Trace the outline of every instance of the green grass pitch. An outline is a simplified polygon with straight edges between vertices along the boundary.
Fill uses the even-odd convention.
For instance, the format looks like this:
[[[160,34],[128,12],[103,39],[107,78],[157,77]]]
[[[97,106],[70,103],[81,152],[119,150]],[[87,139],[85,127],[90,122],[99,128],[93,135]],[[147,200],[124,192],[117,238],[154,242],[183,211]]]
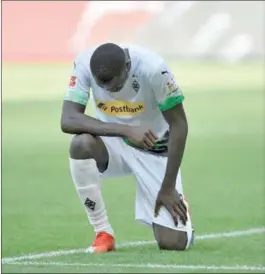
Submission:
[[[44,65],[11,65],[5,64],[3,68],[2,141],[2,258],[62,250],[85,248],[92,242],[94,235],[72,183],[68,167],[68,149],[70,137],[60,132],[60,115],[63,95],[69,79],[71,65],[56,64]],[[265,165],[264,150],[264,70],[261,64],[249,63],[230,65],[207,63],[201,64],[182,63],[172,64],[176,77],[186,96],[185,107],[189,122],[189,135],[182,168],[184,190],[189,199],[196,235],[234,231],[265,227],[264,214],[264,169]],[[154,244],[129,247],[122,247],[115,252],[101,255],[92,255],[81,253],[39,258],[30,258],[2,263],[2,272],[31,273],[77,273],[82,272],[153,273],[200,272],[205,273],[238,272],[264,272],[265,233],[257,233],[228,238],[198,239],[194,247],[186,252],[160,252]],[[103,182],[103,193],[110,220],[115,230],[117,243],[145,240],[153,240],[152,230],[134,221],[135,183],[133,177],[108,180]],[[93,109],[89,105],[88,112],[93,113]],[[263,268],[257,269],[249,266]]]

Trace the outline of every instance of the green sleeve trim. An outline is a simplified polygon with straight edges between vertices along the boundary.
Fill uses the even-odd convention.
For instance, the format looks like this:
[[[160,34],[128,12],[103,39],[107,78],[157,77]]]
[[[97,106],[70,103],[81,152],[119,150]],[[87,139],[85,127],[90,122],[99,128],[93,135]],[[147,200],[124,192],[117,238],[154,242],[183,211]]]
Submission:
[[[163,112],[164,111],[166,111],[170,109],[183,102],[184,100],[184,96],[182,95],[180,95],[176,97],[174,96],[175,97],[170,97],[166,98],[163,102],[158,104],[159,109]]]
[[[127,138],[123,138],[123,139],[126,144],[131,146],[131,145],[128,140]]]
[[[159,141],[155,143],[154,148],[157,148],[167,146],[167,142],[165,143],[158,143]],[[132,147],[138,148],[137,147],[130,143],[127,138],[123,138],[124,142],[128,145]]]
[[[69,101],[70,101],[86,106],[88,102],[88,100],[87,96],[83,95],[82,95],[79,93],[71,92],[73,93],[68,93],[64,98],[64,100]]]

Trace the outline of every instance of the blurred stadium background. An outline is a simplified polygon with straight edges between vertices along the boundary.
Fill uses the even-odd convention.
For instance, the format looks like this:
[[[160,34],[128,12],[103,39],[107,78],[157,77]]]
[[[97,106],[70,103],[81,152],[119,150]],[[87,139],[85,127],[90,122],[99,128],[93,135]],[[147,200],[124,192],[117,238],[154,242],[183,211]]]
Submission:
[[[120,43],[135,43],[149,47],[168,57],[186,59],[219,59],[233,62],[244,59],[254,58],[259,59],[264,57],[264,1],[140,1],[87,1],[51,2],[12,1],[3,3],[3,55],[4,61],[46,61],[70,61],[76,53],[88,47],[108,40]]]
[[[173,68],[176,78],[186,95],[185,104],[190,126],[189,138],[183,166],[184,186],[190,201],[197,234],[249,229],[265,227],[264,216],[264,184],[265,178],[264,137],[264,99],[265,1],[63,1],[2,1],[2,8],[2,206],[2,252],[3,257],[54,250],[84,247],[92,240],[93,232],[87,225],[86,218],[71,182],[68,166],[68,148],[70,137],[60,133],[60,112],[65,89],[68,83],[73,59],[78,52],[94,45],[109,41],[142,45],[152,49],[163,55]],[[218,240],[214,243],[202,242],[187,255],[179,255],[178,264],[189,265],[203,264],[210,265],[255,265],[264,266],[264,234],[256,234],[243,239]],[[151,231],[134,222],[134,197],[135,189],[133,177],[126,180],[113,180],[103,188],[110,217],[117,231],[118,242],[153,239]],[[101,266],[101,271],[108,271],[111,263],[176,263],[174,255],[162,255],[153,247],[141,247],[102,259],[93,257],[91,266],[86,271],[99,271],[96,264],[104,262],[110,265]],[[50,272],[65,271],[62,264],[42,267],[40,262],[40,266],[3,264],[3,272]],[[87,257],[80,254],[75,257],[67,257],[66,261],[87,263]],[[120,265],[113,268],[116,272],[128,271],[128,267]],[[68,266],[67,271],[79,272],[83,271],[76,266]],[[136,272],[149,270],[130,266],[129,271]],[[157,268],[156,271],[171,272],[172,268]],[[93,115],[93,109],[90,105],[86,111]],[[217,267],[214,271],[225,271]],[[236,267],[233,272],[241,272]]]

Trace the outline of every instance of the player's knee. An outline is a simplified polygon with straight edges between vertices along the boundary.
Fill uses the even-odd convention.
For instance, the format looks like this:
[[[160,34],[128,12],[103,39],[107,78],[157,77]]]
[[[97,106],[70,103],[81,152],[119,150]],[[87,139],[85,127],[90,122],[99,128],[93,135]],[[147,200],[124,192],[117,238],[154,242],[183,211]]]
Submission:
[[[187,233],[184,231],[180,231],[176,230],[166,227],[156,224],[153,224],[153,227],[155,238],[157,242],[159,248],[165,250],[170,250],[183,251],[186,249],[187,243]]]
[[[159,248],[163,250],[167,250],[184,251],[186,248],[186,241],[185,236],[180,238],[182,238],[182,240],[176,239],[172,239],[164,237],[157,242]]]
[[[93,158],[93,149],[96,145],[97,143],[97,139],[91,135],[89,134],[81,134],[74,136],[71,142],[70,149],[70,157],[73,159],[86,159]]]

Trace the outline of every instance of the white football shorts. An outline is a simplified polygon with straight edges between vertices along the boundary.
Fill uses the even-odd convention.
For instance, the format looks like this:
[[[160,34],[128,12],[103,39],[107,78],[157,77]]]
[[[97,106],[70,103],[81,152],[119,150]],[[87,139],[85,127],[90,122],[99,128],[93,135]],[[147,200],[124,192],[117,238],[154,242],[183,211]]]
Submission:
[[[158,156],[138,150],[129,146],[120,137],[101,137],[108,151],[109,157],[109,161],[107,169],[102,175],[102,178],[110,178],[130,175],[134,175],[136,178],[136,191],[135,214],[135,219],[150,227],[154,223],[177,230],[184,231],[186,232],[188,237],[187,248],[188,248],[192,239],[192,225],[190,215],[188,212],[188,220],[185,227],[179,219],[178,226],[174,224],[173,219],[165,207],[161,207],[158,217],[154,217],[154,209],[158,191],[159,191],[164,177],[168,157]],[[184,197],[180,171],[177,178],[176,187],[178,192]],[[187,200],[184,198],[187,207],[188,208]]]

